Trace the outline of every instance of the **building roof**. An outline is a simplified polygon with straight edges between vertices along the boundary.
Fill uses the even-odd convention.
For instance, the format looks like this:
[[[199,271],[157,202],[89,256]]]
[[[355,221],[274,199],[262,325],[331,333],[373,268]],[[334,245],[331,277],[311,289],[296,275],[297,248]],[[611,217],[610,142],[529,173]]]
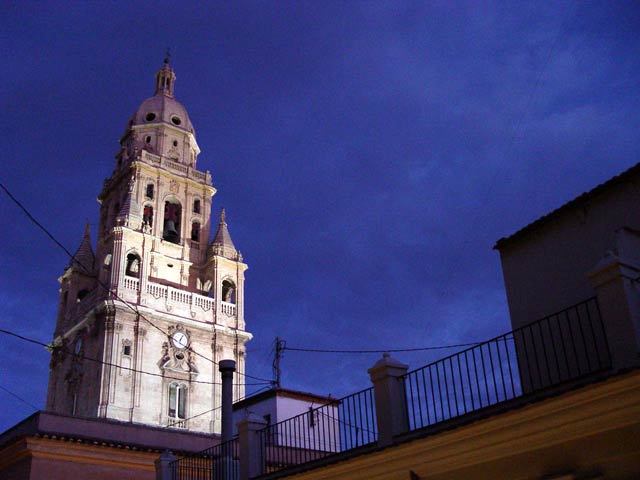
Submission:
[[[321,395],[317,394],[276,387],[244,399],[233,404],[234,411],[240,410],[274,397],[283,397],[324,404],[337,403],[339,400],[330,396]]]
[[[533,231],[545,225],[571,209],[586,203],[614,187],[628,181],[633,177],[640,174],[640,162],[627,170],[598,185],[594,188],[580,195],[556,209],[532,222],[509,236],[499,239],[495,244],[493,248],[499,250],[522,238]]]
[[[168,449],[178,452],[199,452],[219,442],[219,435],[206,434],[118,421],[116,420],[68,416],[51,412],[39,411],[24,420],[0,435],[0,447],[24,437],[31,437],[48,438],[143,451],[155,451],[159,452]]]

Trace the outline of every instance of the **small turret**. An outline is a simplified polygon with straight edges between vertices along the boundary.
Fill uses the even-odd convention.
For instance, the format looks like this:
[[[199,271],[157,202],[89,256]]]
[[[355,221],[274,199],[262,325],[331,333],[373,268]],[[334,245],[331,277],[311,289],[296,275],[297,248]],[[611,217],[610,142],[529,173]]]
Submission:
[[[210,245],[210,254],[222,256],[234,260],[239,259],[240,254],[236,249],[231,238],[227,227],[226,218],[226,213],[224,208],[222,208],[219,222],[218,229]]]
[[[81,272],[89,275],[93,274],[94,269],[95,255],[91,246],[90,231],[90,224],[87,219],[82,241],[74,255],[70,263],[69,268],[76,269]]]

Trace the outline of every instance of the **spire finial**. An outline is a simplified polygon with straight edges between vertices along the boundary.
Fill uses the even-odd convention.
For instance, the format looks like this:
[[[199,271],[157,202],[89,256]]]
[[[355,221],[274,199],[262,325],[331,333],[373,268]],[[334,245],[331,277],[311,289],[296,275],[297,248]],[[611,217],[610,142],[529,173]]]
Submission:
[[[220,224],[226,224],[226,214],[224,206],[221,210],[220,217]]]
[[[168,65],[170,63],[171,55],[171,51],[170,47],[167,47],[164,62],[164,64]]]
[[[84,233],[83,237],[89,237],[91,228],[89,219],[87,217],[86,221]]]

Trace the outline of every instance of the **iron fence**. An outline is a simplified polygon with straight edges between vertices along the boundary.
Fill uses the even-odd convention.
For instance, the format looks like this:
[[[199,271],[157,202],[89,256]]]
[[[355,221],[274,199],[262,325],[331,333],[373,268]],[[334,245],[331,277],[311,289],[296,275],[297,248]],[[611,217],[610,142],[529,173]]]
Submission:
[[[473,347],[444,358],[406,374],[403,378],[407,403],[407,418],[410,431],[426,427],[524,395],[536,393],[557,385],[609,368],[611,363],[610,354],[596,298],[592,298],[560,312]]]
[[[227,442],[222,443],[192,455],[185,456],[171,463],[172,476],[173,480],[238,480],[239,476],[239,443],[237,437]]]
[[[377,441],[378,436],[373,388],[369,388],[327,404],[265,428],[259,432],[264,474],[303,464],[367,445]]]

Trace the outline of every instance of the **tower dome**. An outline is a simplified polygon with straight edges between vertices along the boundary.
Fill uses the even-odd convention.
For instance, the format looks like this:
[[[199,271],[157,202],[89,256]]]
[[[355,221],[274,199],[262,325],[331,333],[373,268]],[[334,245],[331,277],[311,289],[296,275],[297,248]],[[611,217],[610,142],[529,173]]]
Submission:
[[[165,58],[163,67],[156,74],[156,88],[154,96],[146,99],[142,103],[134,113],[127,125],[127,130],[133,126],[161,123],[165,123],[186,131],[195,135],[195,132],[186,109],[182,104],[175,99],[173,94],[176,76],[169,65],[169,59]]]

